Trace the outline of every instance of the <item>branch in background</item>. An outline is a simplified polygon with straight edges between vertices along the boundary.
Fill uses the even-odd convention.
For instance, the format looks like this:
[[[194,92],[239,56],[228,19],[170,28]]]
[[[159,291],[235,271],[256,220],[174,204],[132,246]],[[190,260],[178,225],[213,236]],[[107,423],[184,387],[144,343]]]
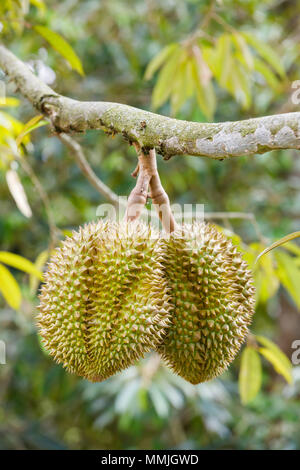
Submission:
[[[80,169],[94,188],[110,202],[116,207],[118,208],[123,202],[106,184],[101,181],[90,166],[88,162],[85,157],[81,147],[79,143],[65,133],[61,133],[57,135],[59,138],[69,149]]]
[[[248,220],[252,225],[254,229],[256,235],[259,241],[263,244],[267,244],[269,241],[261,232],[258,224],[254,214],[253,213],[237,212],[203,212],[203,219],[221,220],[224,224],[225,228],[227,228],[233,232],[234,231],[228,220],[237,219],[241,219]],[[196,215],[192,212],[184,213],[184,219],[193,219]],[[175,212],[175,219],[182,216],[181,214],[177,214],[177,216]]]
[[[215,219],[215,220],[219,219],[225,221],[223,220],[238,219],[242,219],[249,220],[251,223],[253,227],[257,237],[263,244],[267,243],[268,241],[261,232],[258,224],[254,214],[253,213],[235,212],[205,212],[204,214],[204,218],[207,219]]]
[[[41,112],[50,118],[58,132],[83,132],[89,129],[101,129],[111,134],[121,133],[129,142],[135,142],[146,151],[154,148],[167,159],[174,155],[188,154],[196,156],[205,156],[215,159],[262,153],[276,149],[300,149],[300,112],[282,114],[234,122],[214,123],[201,123],[178,120],[163,116],[122,104],[105,102],[82,102],[59,95],[37,78],[30,69],[13,54],[2,45],[0,49],[0,66],[17,86],[21,94],[25,97]]]
[[[59,238],[60,231],[56,225],[55,222],[50,205],[49,199],[47,194],[31,166],[28,161],[17,154],[14,155],[14,156],[30,179],[41,199],[45,209],[46,214],[49,227],[51,241],[50,242],[49,253],[52,248],[56,245]]]
[[[57,135],[63,143],[69,148],[79,167],[90,183],[94,186],[96,190],[115,206],[118,208],[120,204],[126,206],[126,202],[115,193],[99,179],[90,166],[84,155],[83,151],[79,143],[69,136],[63,133]],[[266,240],[263,236],[260,230],[255,217],[253,213],[237,212],[204,212],[204,219],[209,219],[227,221],[233,219],[242,219],[249,220],[253,226],[258,239],[266,244]],[[139,164],[131,175],[137,177],[139,173]],[[189,215],[193,217],[193,213],[184,215],[189,219]],[[145,200],[143,203],[143,207],[146,202],[146,192],[145,194]],[[136,146],[135,146],[138,154],[140,149]],[[144,215],[148,213],[146,209],[143,213]],[[136,186],[133,191],[136,189],[137,185]],[[176,220],[176,213],[175,218]]]

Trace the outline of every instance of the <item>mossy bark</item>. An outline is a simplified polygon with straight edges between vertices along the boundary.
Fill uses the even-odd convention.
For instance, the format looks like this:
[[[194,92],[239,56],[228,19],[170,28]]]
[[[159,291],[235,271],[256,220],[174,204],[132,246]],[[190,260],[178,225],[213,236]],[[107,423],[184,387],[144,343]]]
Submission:
[[[3,46],[0,46],[0,66],[16,84],[20,93],[24,96],[40,111],[50,118],[57,132],[83,132],[89,129],[101,129],[110,134],[120,133],[128,142],[136,142],[145,152],[154,148],[167,159],[174,155],[180,155],[187,154],[197,156],[204,156],[217,159],[267,152],[276,149],[300,149],[300,112],[289,113],[233,122],[213,123],[203,123],[183,121],[152,113],[123,104],[106,102],[82,102],[59,95],[37,78],[28,67]]]

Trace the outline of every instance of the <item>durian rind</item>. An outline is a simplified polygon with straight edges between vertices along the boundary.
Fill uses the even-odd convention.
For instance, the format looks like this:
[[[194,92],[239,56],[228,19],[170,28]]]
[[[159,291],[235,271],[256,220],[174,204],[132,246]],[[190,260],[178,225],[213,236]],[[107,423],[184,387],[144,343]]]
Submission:
[[[178,227],[172,234],[161,238],[160,242],[163,252],[165,273],[172,293],[172,324],[163,343],[157,349],[169,367],[176,373],[193,384],[209,380],[223,373],[235,357],[247,335],[254,309],[254,290],[251,273],[241,255],[229,239],[212,225],[213,224],[195,223]]]
[[[102,222],[86,224],[64,241],[56,251],[50,262],[40,297],[40,312],[38,316],[38,326],[46,348],[58,363],[62,364],[68,371],[87,378],[92,381],[102,381],[117,372],[131,365],[148,351],[158,345],[164,337],[169,323],[169,294],[161,263],[161,248],[157,242],[158,234],[150,227],[140,222],[130,223]]]

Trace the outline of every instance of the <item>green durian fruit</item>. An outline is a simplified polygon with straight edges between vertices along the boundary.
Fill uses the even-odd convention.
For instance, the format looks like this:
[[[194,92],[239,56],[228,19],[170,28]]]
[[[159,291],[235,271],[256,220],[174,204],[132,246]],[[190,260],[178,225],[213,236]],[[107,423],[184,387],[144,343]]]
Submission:
[[[102,381],[117,372],[131,365],[146,352],[155,347],[162,341],[169,323],[169,298],[167,284],[163,277],[160,248],[157,242],[157,233],[149,227],[141,223],[100,222],[86,225],[63,241],[51,259],[41,292],[38,319],[38,327],[45,347],[58,363],[62,364],[68,371],[84,377],[92,381]]]
[[[177,228],[170,236],[161,238],[161,244],[163,251],[165,272],[172,295],[172,324],[163,343],[156,348],[170,368],[176,373],[193,384],[209,380],[221,374],[233,360],[246,336],[254,308],[254,291],[250,272],[240,254],[227,237],[210,224],[196,223]]]

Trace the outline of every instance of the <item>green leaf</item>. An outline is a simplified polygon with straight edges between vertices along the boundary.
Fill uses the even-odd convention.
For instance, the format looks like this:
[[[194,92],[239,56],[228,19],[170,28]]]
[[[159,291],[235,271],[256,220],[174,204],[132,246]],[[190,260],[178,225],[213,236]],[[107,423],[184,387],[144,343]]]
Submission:
[[[21,300],[21,292],[18,284],[15,279],[7,268],[0,263],[0,291],[11,308],[18,310],[20,306]]]
[[[43,117],[43,115],[38,115],[29,120],[24,126],[21,133],[17,136],[16,141],[17,146],[19,146],[22,142],[25,136],[31,132],[35,129],[45,125],[49,124],[48,121],[43,120],[42,122],[41,120]]]
[[[257,335],[255,335],[256,340],[264,346],[267,350],[271,351],[276,358],[278,363],[281,364],[281,369],[285,371],[285,376],[282,372],[278,372],[280,373],[286,378],[286,375],[288,378],[287,380],[289,383],[289,379],[292,379],[291,373],[292,367],[292,365],[289,359],[274,342],[267,338],[263,336]]]
[[[230,84],[228,82],[227,86],[228,88],[236,99],[241,104],[244,109],[248,109],[250,106],[252,101],[250,87],[249,74],[241,65],[234,61],[233,66]]]
[[[181,60],[183,54],[182,50],[177,48],[169,57],[169,58],[161,70],[159,74],[158,79],[153,91],[152,98],[152,104],[155,109],[161,106],[169,97],[171,95],[174,83],[174,77]]]
[[[42,272],[45,265],[48,259],[49,255],[49,254],[48,250],[43,250],[38,256],[35,261],[34,265],[38,270]],[[30,291],[32,294],[36,292],[37,288],[38,288],[39,280],[35,275],[31,274],[30,273],[29,283],[30,287]]]
[[[65,237],[72,237],[73,235],[73,231],[68,229],[63,229],[62,232]]]
[[[182,61],[175,76],[172,90],[171,101],[171,110],[173,115],[176,114],[183,104],[187,96],[186,95],[187,91],[186,84],[186,71],[188,62],[186,61]]]
[[[223,34],[219,39],[217,44],[216,55],[216,70],[215,68],[216,76],[219,81],[221,86],[226,87],[227,82],[230,78],[232,70],[232,49],[231,36],[227,34]]]
[[[15,107],[19,106],[20,102],[17,98],[11,97],[0,97],[0,107]]]
[[[277,373],[281,374],[286,380],[288,383],[292,383],[292,381],[291,366],[287,367],[286,368],[285,360],[284,363],[281,359],[281,356],[277,354],[273,350],[265,348],[259,348],[259,352],[272,364]]]
[[[216,106],[216,102],[214,90],[211,81],[205,84],[205,85],[201,83],[199,74],[198,65],[195,59],[193,59],[192,64],[192,70],[196,92],[197,101],[202,112],[203,112],[207,119],[212,119],[215,111]]]
[[[18,208],[22,214],[26,217],[30,218],[32,215],[32,211],[29,204],[26,193],[18,174],[15,170],[8,170],[6,173],[6,179],[9,190]]]
[[[154,74],[168,58],[179,46],[177,43],[172,43],[162,49],[149,63],[146,69],[145,74],[145,79],[147,80],[151,79]]]
[[[242,35],[238,33],[234,33],[232,36],[232,40],[235,45],[237,50],[239,51],[242,56],[243,60],[243,62],[249,70],[252,70],[254,66],[254,60],[251,51]]]
[[[300,231],[297,231],[285,236],[279,240],[278,240],[268,247],[261,252],[257,258],[256,261],[257,262],[261,257],[275,248],[280,246],[296,238],[299,238],[300,236]]]
[[[287,250],[299,257],[300,257],[300,246],[299,246],[296,244],[291,242],[287,242],[284,247]]]
[[[277,78],[275,74],[272,71],[263,61],[258,58],[255,58],[254,63],[254,69],[258,72],[264,77],[266,81],[273,89],[278,90],[280,85],[280,83]]]
[[[210,46],[201,46],[201,50],[203,59],[208,65],[213,74],[216,78],[219,72],[219,65],[218,60],[219,62],[219,57],[218,53],[216,49]]]
[[[79,58],[73,49],[66,41],[62,36],[48,28],[47,27],[38,25],[39,26],[34,26],[34,30],[50,43],[50,45],[67,60],[73,69],[77,71],[80,75],[84,75],[83,67]]]
[[[247,404],[253,400],[256,396],[261,387],[262,377],[261,362],[260,357],[258,353],[255,349],[250,347],[246,347],[242,354],[241,360],[241,364],[239,376],[239,388],[241,400],[243,404]]]
[[[30,3],[38,8],[41,12],[42,13],[44,13],[46,11],[46,7],[43,0],[30,0]]]
[[[209,50],[207,48],[203,50],[204,59],[207,60],[210,67],[218,81],[221,87],[225,89],[246,109],[250,107],[251,103],[251,96],[249,70],[249,66],[247,62],[250,58],[249,55],[250,51],[248,51],[247,61],[243,54],[241,44],[244,39],[240,36],[240,41],[233,35],[225,33],[218,40],[215,52],[212,56],[215,63],[216,64],[212,65]]]
[[[281,62],[280,58],[274,50],[274,49],[264,42],[261,41],[254,37],[253,34],[243,32],[242,34],[246,40],[268,64],[283,78],[285,77],[285,72]]]
[[[300,270],[296,263],[295,258],[286,253],[282,251],[275,252],[275,256],[278,266],[277,270],[277,274],[282,284],[287,290],[295,302],[298,308],[300,308],[300,288],[299,290],[300,282]]]
[[[19,255],[13,253],[2,251],[0,251],[0,262],[7,264],[10,266],[25,272],[31,274],[35,275],[38,279],[42,280],[42,274],[40,270],[35,267],[35,265],[25,258]]]
[[[280,283],[277,272],[275,268],[273,258],[272,256],[263,258],[259,264],[255,264],[255,262],[257,255],[264,247],[261,243],[253,243],[249,245],[249,250],[244,254],[244,258],[249,264],[253,271],[254,281],[256,290],[256,294],[257,302],[262,304],[266,303],[269,299],[275,295],[278,290]]]
[[[155,383],[152,383],[150,388],[149,389],[149,395],[153,404],[155,410],[158,416],[162,418],[166,418],[168,416],[169,410],[169,406],[168,402],[163,394],[159,388]]]

